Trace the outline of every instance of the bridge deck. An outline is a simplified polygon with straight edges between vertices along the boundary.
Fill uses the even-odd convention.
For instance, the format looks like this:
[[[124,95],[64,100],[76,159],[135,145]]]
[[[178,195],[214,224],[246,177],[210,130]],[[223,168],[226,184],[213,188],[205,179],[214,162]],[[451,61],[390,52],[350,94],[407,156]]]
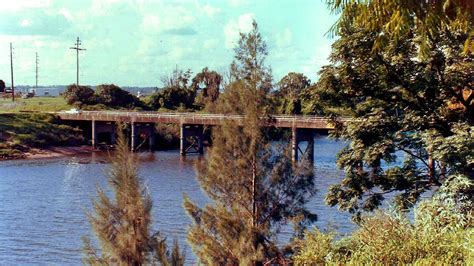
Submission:
[[[237,115],[210,114],[192,113],[170,113],[148,112],[107,111],[81,111],[77,113],[65,112],[60,112],[56,113],[62,120],[91,121],[124,122],[147,123],[160,123],[181,124],[204,125],[208,125],[212,126],[221,124],[225,121],[236,121],[240,123],[243,121],[243,116]],[[265,120],[265,126],[272,126],[282,128],[294,128],[323,129],[335,129],[328,118],[317,116],[301,116],[275,115],[270,118]]]

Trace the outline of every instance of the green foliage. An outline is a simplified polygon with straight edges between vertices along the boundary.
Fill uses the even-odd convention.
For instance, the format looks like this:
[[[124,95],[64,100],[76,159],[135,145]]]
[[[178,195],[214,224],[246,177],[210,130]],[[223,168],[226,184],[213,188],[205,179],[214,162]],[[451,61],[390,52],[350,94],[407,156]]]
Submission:
[[[191,75],[191,71],[189,70],[185,72],[181,70],[175,69],[172,74],[168,77],[163,77],[162,80],[165,86],[162,90],[154,94],[150,97],[149,104],[151,108],[156,110],[162,108],[170,110],[176,110],[183,111],[191,109],[194,109],[194,103],[196,95],[196,91],[193,89],[188,87],[188,83],[190,79]]]
[[[80,107],[85,110],[121,109],[122,108],[128,109],[139,108],[144,108],[145,106],[137,97],[113,84],[101,84],[94,90],[87,86],[83,86],[69,85],[62,95],[66,100],[68,104]]]
[[[212,109],[212,106],[219,96],[220,91],[220,87],[223,79],[221,75],[215,71],[211,71],[206,67],[192,79],[191,87],[196,94],[195,105],[206,110]]]
[[[195,97],[194,91],[185,87],[172,86],[165,88],[159,92],[154,94],[150,97],[150,107],[156,110],[162,108],[170,110],[180,110],[193,109],[193,105]]]
[[[434,40],[440,32],[447,31],[460,31],[469,36],[463,44],[465,53],[474,53],[474,3],[470,0],[430,0],[426,1],[412,0],[403,1],[389,0],[352,0],[348,1],[334,0],[326,0],[332,11],[341,14],[339,20],[333,27],[332,32],[339,35],[349,27],[355,26],[363,29],[367,32],[371,32],[377,36],[373,45],[374,50],[379,51],[387,49],[387,43],[397,43],[412,35],[412,29],[415,28],[415,34],[420,37],[416,39],[419,46],[421,54],[427,55],[432,48],[436,43]]]
[[[231,74],[233,80],[242,80],[247,82],[251,82],[250,86],[267,93],[272,89],[272,80],[271,69],[264,64],[266,58],[268,54],[267,46],[260,33],[256,21],[253,21],[252,30],[247,33],[240,33],[240,38],[238,44],[234,49],[235,55],[235,60],[231,66]]]
[[[4,81],[2,80],[0,80],[0,92],[5,92],[5,90],[6,86]]]
[[[472,93],[472,78],[474,66],[474,56],[460,53],[467,36],[461,32],[440,32],[433,40],[433,46],[428,56],[423,59],[417,58],[418,47],[415,33],[401,40],[389,50],[371,52],[378,35],[356,28],[345,28],[341,33],[341,38],[334,43],[331,58],[331,65],[324,67],[320,73],[321,77],[313,92],[314,100],[321,104],[351,110],[354,120],[347,122],[345,129],[335,134],[352,142],[338,154],[338,165],[346,171],[346,177],[341,183],[332,187],[327,196],[327,202],[331,205],[338,205],[341,209],[356,213],[372,210],[380,205],[386,194],[393,193],[398,207],[405,209],[412,206],[423,192],[444,183],[446,176],[458,173],[473,177],[473,143],[474,93]],[[402,165],[395,163],[400,154],[405,161]]]
[[[421,202],[415,210],[415,217],[413,223],[400,214],[382,212],[378,211],[372,216],[363,217],[359,228],[348,237],[338,240],[334,239],[334,234],[324,234],[316,230],[307,232],[305,239],[296,243],[297,253],[293,258],[296,265],[307,265],[324,264],[339,265],[343,264],[358,265],[378,264],[389,265],[411,264],[418,265],[467,265],[473,261],[474,257],[473,245],[474,237],[474,217],[472,195],[473,183],[467,177],[457,176],[446,186],[442,188],[432,199]],[[463,212],[458,211],[466,207]]]
[[[274,99],[277,103],[277,112],[280,114],[302,114],[302,102],[303,98],[302,96],[305,90],[310,86],[311,82],[307,77],[300,73],[289,72],[286,76],[282,78],[278,84],[278,88],[274,95]]]
[[[120,108],[120,107],[130,109],[136,107],[142,106],[140,100],[129,92],[124,90],[117,86],[113,84],[102,84],[97,87],[95,93],[98,103],[102,104],[109,107]]]
[[[97,99],[96,98],[94,94],[94,90],[92,89],[88,86],[78,86],[74,84],[67,86],[66,88],[62,95],[66,100],[68,104],[76,106],[91,105],[95,104]]]
[[[83,140],[80,136],[80,131],[69,126],[59,124],[58,118],[50,114],[0,114],[0,158],[13,158],[22,156],[23,153],[28,151],[33,147],[45,147],[53,145],[62,145],[79,143]]]
[[[248,35],[242,34],[240,44],[250,46],[236,48],[236,59],[240,61],[235,73],[253,73],[229,84],[219,98],[216,110],[221,113],[241,114],[245,118],[241,125],[227,120],[222,126],[213,129],[213,145],[208,156],[197,164],[198,179],[203,190],[211,198],[211,203],[203,207],[198,206],[186,197],[184,205],[193,222],[188,233],[188,239],[201,263],[213,265],[252,265],[265,263],[276,263],[284,258],[283,252],[274,241],[281,227],[291,222],[295,227],[295,233],[299,234],[303,228],[315,220],[316,216],[307,210],[305,205],[315,192],[313,167],[303,162],[299,167],[291,162],[289,150],[271,145],[260,125],[267,116],[267,109],[264,105],[266,94],[261,85],[262,78],[250,69],[258,67],[245,60],[249,58],[262,58],[254,52],[262,53],[262,49],[254,49],[254,44],[247,43],[247,39],[261,38],[254,22],[254,31]],[[263,61],[259,61],[259,66],[263,65]]]
[[[111,160],[112,165],[109,171],[109,184],[113,191],[115,198],[111,200],[102,189],[98,188],[98,199],[93,202],[94,213],[88,213],[89,220],[100,244],[100,252],[94,247],[88,237],[83,237],[84,243],[84,256],[83,263],[91,265],[142,265],[157,262],[167,265],[183,265],[184,261],[176,246],[174,256],[169,256],[164,239],[157,233],[151,234],[151,218],[152,200],[137,174],[138,168],[137,156],[130,152],[129,147],[121,130],[119,130],[116,151]]]

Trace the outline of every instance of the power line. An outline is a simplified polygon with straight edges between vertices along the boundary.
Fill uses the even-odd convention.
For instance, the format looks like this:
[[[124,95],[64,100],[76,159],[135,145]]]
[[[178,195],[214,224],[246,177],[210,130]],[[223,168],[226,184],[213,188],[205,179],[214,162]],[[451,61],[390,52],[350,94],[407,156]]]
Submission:
[[[76,74],[76,86],[79,86],[79,51],[85,50],[87,49],[81,48],[78,47],[81,45],[81,42],[78,36],[75,45],[75,47],[70,47],[70,49],[76,50],[76,59],[77,63]]]

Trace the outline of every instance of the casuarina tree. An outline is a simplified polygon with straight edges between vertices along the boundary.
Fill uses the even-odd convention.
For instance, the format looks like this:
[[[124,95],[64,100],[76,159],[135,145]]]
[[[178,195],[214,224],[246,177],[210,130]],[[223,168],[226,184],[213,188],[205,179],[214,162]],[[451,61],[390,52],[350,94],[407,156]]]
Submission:
[[[98,188],[98,199],[93,202],[94,212],[87,215],[100,245],[100,250],[94,247],[89,237],[83,237],[84,243],[84,254],[83,263],[93,265],[146,265],[159,262],[164,265],[183,265],[184,261],[176,242],[172,252],[168,251],[165,239],[157,232],[152,234],[152,219],[151,215],[152,205],[152,200],[146,188],[142,183],[137,173],[138,164],[137,157],[131,153],[123,133],[118,130],[117,150],[111,158],[111,167],[108,173],[108,180],[114,196],[112,200],[102,189]]]
[[[250,68],[243,69],[237,68],[240,73],[251,73],[251,75],[240,76],[238,80],[228,85],[218,101],[219,112],[243,115],[243,120],[239,123],[229,121],[213,130],[213,145],[207,158],[201,160],[197,165],[198,179],[202,188],[212,201],[202,208],[186,197],[184,204],[193,221],[188,233],[188,240],[198,258],[203,264],[216,265],[261,265],[265,263],[276,263],[284,261],[284,254],[275,240],[282,226],[292,222],[295,226],[295,233],[299,234],[304,227],[315,220],[317,216],[305,209],[305,204],[315,192],[314,178],[312,166],[306,163],[293,164],[287,149],[271,144],[262,129],[262,125],[268,117],[264,106],[265,90],[261,88],[263,78]],[[266,50],[263,41],[257,46],[249,44],[259,36],[257,25],[254,22],[254,29],[249,33],[241,35],[236,57],[241,67],[261,56]],[[264,69],[263,60],[258,63]],[[269,77],[270,73],[264,72],[265,77]]]

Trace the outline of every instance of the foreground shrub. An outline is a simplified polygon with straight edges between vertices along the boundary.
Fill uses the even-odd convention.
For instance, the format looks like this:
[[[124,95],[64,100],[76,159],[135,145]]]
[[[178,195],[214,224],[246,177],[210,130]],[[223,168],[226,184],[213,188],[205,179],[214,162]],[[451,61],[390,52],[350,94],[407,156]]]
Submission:
[[[306,233],[304,240],[297,242],[298,252],[293,258],[296,265],[337,264],[369,264],[378,263],[386,265],[411,264],[425,265],[454,264],[468,264],[474,261],[473,245],[474,241],[472,192],[473,184],[467,177],[458,176],[453,178],[448,182],[449,186],[441,188],[432,199],[422,202],[414,211],[415,215],[413,223],[404,215],[379,211],[372,216],[368,216],[363,218],[358,229],[350,236],[341,240],[335,240],[334,234],[324,234],[316,230]]]
[[[184,258],[179,249],[177,241],[176,240],[172,251],[168,250],[165,239],[159,232],[152,232],[152,221],[151,217],[152,201],[147,189],[138,176],[138,159],[136,155],[131,153],[123,133],[119,129],[118,134],[117,151],[111,159],[111,167],[108,174],[108,181],[114,197],[109,197],[104,190],[98,188],[98,197],[93,203],[94,212],[88,213],[88,217],[99,243],[100,249],[95,248],[91,240],[88,236],[83,237],[84,245],[83,249],[84,253],[83,263],[91,265],[174,265],[178,266],[184,264]]]

